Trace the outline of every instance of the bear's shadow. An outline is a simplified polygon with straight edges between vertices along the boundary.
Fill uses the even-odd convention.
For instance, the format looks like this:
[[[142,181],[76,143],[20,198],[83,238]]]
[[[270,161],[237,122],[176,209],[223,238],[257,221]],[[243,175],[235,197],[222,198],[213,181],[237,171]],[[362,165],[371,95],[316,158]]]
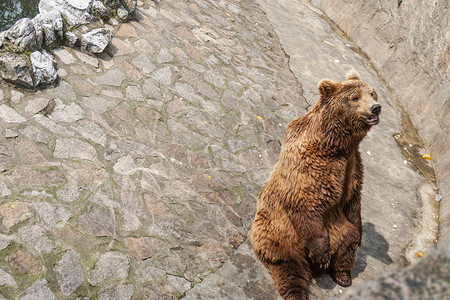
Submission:
[[[371,256],[374,258],[379,260],[385,264],[390,264],[393,262],[391,258],[388,253],[389,245],[386,239],[380,234],[375,230],[374,224],[368,222],[363,224],[363,234],[362,238],[361,247],[357,254],[356,260],[354,265],[351,271],[352,278],[357,278],[359,274],[365,270],[367,266],[367,257]],[[335,288],[337,284],[332,280],[330,276],[326,275],[315,279],[315,281],[318,287],[331,290]]]

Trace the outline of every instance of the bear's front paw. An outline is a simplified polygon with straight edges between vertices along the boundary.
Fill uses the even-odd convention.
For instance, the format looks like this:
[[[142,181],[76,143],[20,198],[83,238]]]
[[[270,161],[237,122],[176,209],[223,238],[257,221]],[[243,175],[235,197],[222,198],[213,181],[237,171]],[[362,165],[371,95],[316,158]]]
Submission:
[[[347,287],[351,285],[352,284],[352,280],[351,276],[350,271],[344,271],[342,272],[334,272],[333,276],[332,277],[335,282],[339,285],[343,287]]]
[[[324,250],[320,251],[310,251],[309,257],[313,263],[319,264],[321,269],[327,269],[329,266],[331,259],[331,253],[328,248]]]

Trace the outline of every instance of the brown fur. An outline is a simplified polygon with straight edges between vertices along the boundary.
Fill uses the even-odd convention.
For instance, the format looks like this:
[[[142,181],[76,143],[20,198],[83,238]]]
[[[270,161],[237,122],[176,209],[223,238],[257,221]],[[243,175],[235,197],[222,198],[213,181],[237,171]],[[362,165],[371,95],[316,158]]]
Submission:
[[[279,159],[258,198],[257,211],[252,228],[252,246],[259,259],[268,267],[280,293],[286,299],[307,299],[307,289],[312,276],[323,270],[328,271],[336,282],[344,286],[351,285],[350,270],[354,263],[356,252],[360,247],[362,230],[360,207],[361,191],[363,180],[363,166],[359,149],[359,144],[371,127],[364,119],[373,117],[369,109],[377,102],[377,96],[373,88],[361,81],[357,72],[353,71],[347,75],[346,80],[336,83],[324,79],[319,83],[320,99],[310,112],[292,121],[287,128],[283,141]]]

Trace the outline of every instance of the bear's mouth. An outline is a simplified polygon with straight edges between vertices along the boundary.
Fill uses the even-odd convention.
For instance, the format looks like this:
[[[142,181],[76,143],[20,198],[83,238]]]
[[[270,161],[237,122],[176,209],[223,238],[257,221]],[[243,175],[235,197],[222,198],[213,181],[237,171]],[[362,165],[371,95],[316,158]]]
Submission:
[[[363,120],[369,125],[377,125],[379,123],[380,119],[378,115],[374,115],[370,117],[364,117]]]

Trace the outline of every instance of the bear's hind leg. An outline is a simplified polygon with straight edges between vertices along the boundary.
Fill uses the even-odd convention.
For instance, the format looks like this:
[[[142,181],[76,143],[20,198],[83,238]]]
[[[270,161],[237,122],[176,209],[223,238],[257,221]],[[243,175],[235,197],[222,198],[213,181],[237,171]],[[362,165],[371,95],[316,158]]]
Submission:
[[[341,286],[346,287],[351,285],[352,281],[351,275],[350,271],[354,264],[356,257],[356,253],[359,249],[360,237],[359,239],[358,229],[354,226],[350,226],[350,229],[344,237],[343,241],[338,248],[335,256],[332,262],[332,268],[331,276],[335,282]]]
[[[283,261],[276,264],[266,264],[269,270],[280,294],[285,300],[308,300],[308,286],[311,279],[311,270],[309,264],[304,260],[300,262],[294,261]]]

